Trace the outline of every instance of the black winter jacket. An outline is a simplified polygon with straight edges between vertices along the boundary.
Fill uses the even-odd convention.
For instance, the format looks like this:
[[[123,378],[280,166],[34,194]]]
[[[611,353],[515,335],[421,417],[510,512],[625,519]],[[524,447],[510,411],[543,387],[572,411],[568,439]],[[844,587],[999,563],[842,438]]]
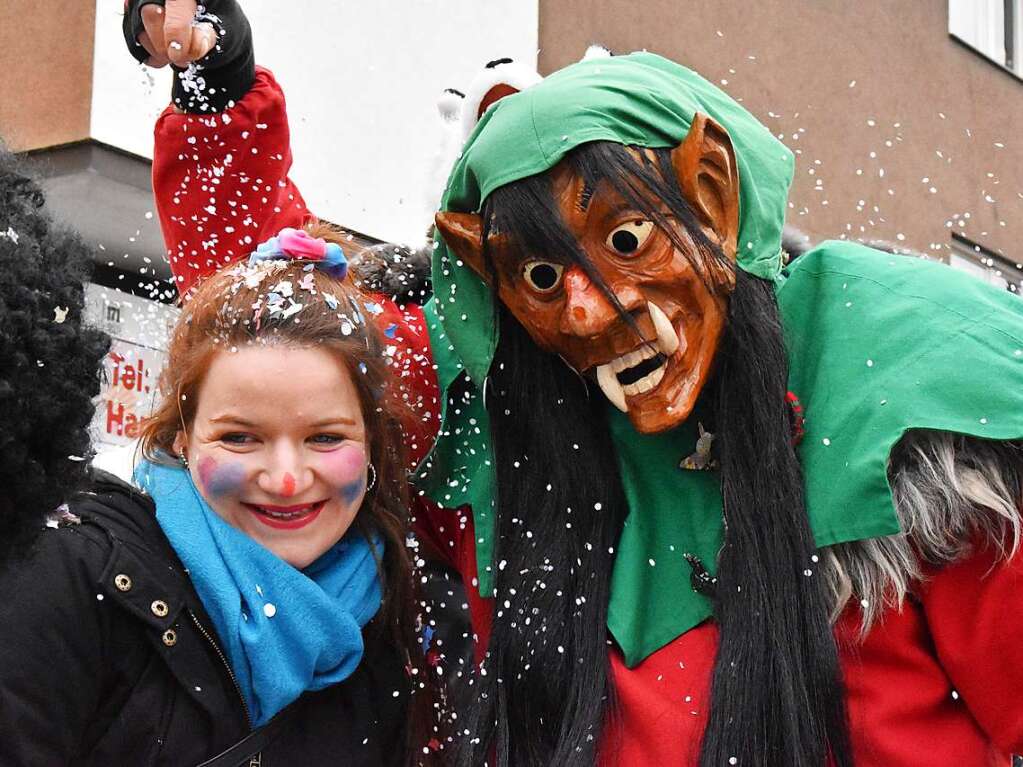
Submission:
[[[0,766],[77,765],[185,767],[199,764],[224,751],[251,732],[248,715],[209,617],[157,521],[152,500],[111,476],[98,474],[93,491],[72,502],[69,509],[81,522],[62,522],[58,528],[45,531],[30,557],[0,572]],[[364,631],[366,650],[360,665],[349,679],[325,690],[304,695],[292,705],[293,715],[253,763],[261,767],[398,764],[403,760],[408,682],[399,654],[371,623]]]

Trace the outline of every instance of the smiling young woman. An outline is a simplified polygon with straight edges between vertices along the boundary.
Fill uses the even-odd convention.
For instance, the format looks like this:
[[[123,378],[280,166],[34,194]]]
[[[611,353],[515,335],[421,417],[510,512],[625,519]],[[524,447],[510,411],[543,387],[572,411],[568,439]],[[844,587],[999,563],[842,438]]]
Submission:
[[[193,480],[208,504],[221,518],[297,568],[306,567],[343,536],[355,520],[363,532],[375,527],[388,539],[385,554],[402,558],[389,564],[408,568],[404,545],[405,490],[402,479],[404,462],[398,401],[393,395],[386,361],[357,295],[320,271],[304,271],[304,265],[269,262],[240,288],[239,269],[213,276],[191,300],[171,342],[164,380],[165,398],[143,429],[143,451],[153,462],[186,462]],[[284,317],[289,308],[272,312],[274,288],[295,291],[286,307],[304,305],[294,316]]]
[[[348,265],[338,245],[286,229],[241,264],[209,277],[192,293],[172,334],[157,410],[144,426],[136,489],[102,477],[91,494],[72,503],[62,526],[44,536],[36,554],[2,583],[18,621],[6,621],[0,640],[9,650],[0,668],[0,763],[172,765],[205,764],[234,767],[260,755],[264,764],[430,764],[440,743],[433,721],[435,697],[417,636],[412,567],[406,546],[408,515],[401,392],[372,319],[378,308],[343,278]]]

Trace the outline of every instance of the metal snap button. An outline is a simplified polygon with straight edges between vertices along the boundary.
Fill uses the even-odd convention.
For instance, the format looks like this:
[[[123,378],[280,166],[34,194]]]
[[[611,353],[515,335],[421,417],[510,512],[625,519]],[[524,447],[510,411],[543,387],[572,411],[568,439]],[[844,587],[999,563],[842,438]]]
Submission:
[[[175,645],[177,641],[177,637],[176,632],[172,629],[168,629],[163,633],[162,638],[163,643],[167,646],[171,647]]]
[[[123,592],[129,591],[132,587],[132,581],[130,577],[122,572],[114,577],[114,584],[117,589]]]
[[[158,617],[166,617],[169,611],[168,605],[163,600],[154,600],[151,605],[151,610],[154,615]]]

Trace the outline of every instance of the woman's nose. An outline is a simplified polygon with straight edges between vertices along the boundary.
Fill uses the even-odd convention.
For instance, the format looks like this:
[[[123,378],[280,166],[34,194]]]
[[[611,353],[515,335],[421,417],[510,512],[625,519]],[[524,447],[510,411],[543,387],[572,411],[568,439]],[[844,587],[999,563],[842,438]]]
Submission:
[[[311,473],[303,464],[300,457],[295,451],[283,450],[275,454],[271,463],[260,472],[257,483],[261,491],[270,495],[285,498],[289,498],[301,494],[308,487]]]

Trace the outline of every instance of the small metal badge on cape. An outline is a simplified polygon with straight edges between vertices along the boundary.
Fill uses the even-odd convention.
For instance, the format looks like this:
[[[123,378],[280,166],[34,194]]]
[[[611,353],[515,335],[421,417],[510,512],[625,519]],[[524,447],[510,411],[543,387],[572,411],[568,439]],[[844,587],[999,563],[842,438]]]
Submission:
[[[684,470],[705,471],[710,471],[718,469],[718,462],[712,453],[714,435],[704,429],[703,425],[699,422],[698,426],[700,435],[697,441],[695,451],[680,462],[679,468]]]

